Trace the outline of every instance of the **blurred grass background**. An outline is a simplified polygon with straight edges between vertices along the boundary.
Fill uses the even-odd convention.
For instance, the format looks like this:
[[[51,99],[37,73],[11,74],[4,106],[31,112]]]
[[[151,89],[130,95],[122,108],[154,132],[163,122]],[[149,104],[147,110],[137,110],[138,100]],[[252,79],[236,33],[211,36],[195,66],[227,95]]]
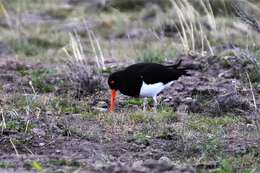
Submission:
[[[0,51],[20,58],[53,63],[65,58],[66,56],[63,50],[65,47],[70,53],[70,38],[69,33],[77,33],[81,41],[84,55],[91,60],[95,56],[88,33],[92,30],[106,60],[110,59],[136,61],[152,61],[161,62],[165,60],[174,58],[177,55],[191,52],[208,53],[212,53],[216,47],[230,44],[251,50],[258,53],[260,34],[251,26],[241,20],[235,13],[232,4],[238,4],[245,12],[259,21],[260,15],[260,1],[256,0],[247,1],[243,0],[236,1],[226,0],[198,0],[190,1],[188,0],[166,1],[154,0],[150,1],[144,0],[92,0],[88,1],[78,0],[2,0],[0,3],[0,29],[1,33],[0,40]],[[146,58],[151,56],[151,60]]]

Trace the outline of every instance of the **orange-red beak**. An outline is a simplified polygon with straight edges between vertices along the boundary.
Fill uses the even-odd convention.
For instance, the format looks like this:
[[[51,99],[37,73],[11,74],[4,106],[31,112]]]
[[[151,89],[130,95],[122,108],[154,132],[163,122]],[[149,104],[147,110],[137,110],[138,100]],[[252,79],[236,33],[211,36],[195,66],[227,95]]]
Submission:
[[[110,107],[109,111],[112,112],[114,112],[115,106],[115,100],[116,94],[116,90],[113,89],[111,95]]]

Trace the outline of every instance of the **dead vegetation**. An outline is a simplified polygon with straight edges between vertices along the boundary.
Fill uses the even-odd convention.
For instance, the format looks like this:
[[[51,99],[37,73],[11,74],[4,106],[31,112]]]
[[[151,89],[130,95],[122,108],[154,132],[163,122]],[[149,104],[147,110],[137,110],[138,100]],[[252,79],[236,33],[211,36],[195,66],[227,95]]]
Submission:
[[[194,113],[204,113],[208,115],[218,116],[224,113],[246,114],[251,115],[254,113],[257,114],[256,98],[255,93],[250,86],[252,81],[255,81],[259,78],[258,73],[258,67],[256,58],[248,52],[241,50],[237,50],[225,50],[230,51],[230,55],[203,57],[195,55],[196,56],[190,56],[182,57],[183,61],[186,66],[195,69],[190,72],[191,76],[185,77],[168,91],[164,92],[164,98],[169,105],[178,109],[178,106],[183,105],[183,104],[188,106],[188,110]],[[172,93],[177,93],[173,95]]]

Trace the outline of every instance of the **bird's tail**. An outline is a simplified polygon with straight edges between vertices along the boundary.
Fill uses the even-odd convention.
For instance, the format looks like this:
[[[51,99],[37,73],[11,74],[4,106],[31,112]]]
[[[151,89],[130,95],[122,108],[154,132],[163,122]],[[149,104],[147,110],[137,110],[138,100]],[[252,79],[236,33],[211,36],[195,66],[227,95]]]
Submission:
[[[173,65],[168,66],[168,68],[172,70],[176,75],[180,76],[184,75],[186,76],[190,76],[190,73],[189,75],[188,70],[192,69],[188,67],[180,67],[182,60],[181,58],[179,61],[178,59],[178,62]]]
[[[181,60],[177,60],[179,61],[173,65],[167,66],[170,67],[168,68],[175,69],[179,67],[182,61],[182,59],[179,59]]]
[[[189,68],[183,68],[179,69],[176,69],[177,72],[181,77],[182,75],[187,76],[191,76],[191,74],[189,72]]]

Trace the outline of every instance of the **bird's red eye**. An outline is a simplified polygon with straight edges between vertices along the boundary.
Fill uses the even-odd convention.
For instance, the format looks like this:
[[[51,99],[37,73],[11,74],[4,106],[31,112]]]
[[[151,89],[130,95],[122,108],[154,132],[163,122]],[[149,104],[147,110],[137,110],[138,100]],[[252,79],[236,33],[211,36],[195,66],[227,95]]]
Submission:
[[[114,84],[116,82],[113,80],[109,83]]]

